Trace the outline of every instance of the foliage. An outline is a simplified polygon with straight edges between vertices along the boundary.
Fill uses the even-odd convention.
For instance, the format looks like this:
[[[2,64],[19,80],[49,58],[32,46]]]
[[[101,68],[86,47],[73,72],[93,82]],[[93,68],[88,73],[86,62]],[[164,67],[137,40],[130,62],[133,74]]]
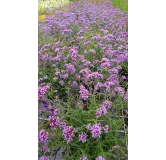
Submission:
[[[38,95],[40,107],[39,112],[39,157],[54,155],[56,150],[63,148],[63,158],[67,160],[85,159],[92,160],[114,160],[127,159],[127,121],[128,73],[127,69],[128,65],[128,38],[127,13],[123,12],[116,8],[108,1],[98,3],[74,2],[70,4],[67,11],[56,12],[53,16],[46,17],[44,22],[39,23],[39,65]]]
[[[128,11],[128,0],[112,0],[113,4],[115,7],[119,7],[122,11]]]
[[[55,9],[59,8],[63,8],[65,6],[69,4],[69,0],[39,0],[38,3],[38,13],[39,15],[46,14],[46,15],[51,13],[55,11]]]

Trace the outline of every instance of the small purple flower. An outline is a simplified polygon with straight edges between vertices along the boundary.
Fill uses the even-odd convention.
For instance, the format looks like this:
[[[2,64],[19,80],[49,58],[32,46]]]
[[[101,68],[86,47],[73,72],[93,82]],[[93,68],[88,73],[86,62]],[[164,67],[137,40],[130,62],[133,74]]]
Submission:
[[[61,80],[59,83],[61,86],[64,86],[64,81]]]
[[[95,158],[95,160],[105,160],[102,156],[98,156],[100,157]]]
[[[77,85],[78,85],[76,81],[73,81],[71,84],[72,87],[77,87]]]
[[[103,128],[104,132],[107,133],[109,129],[109,126],[107,125],[106,124]]]
[[[92,127],[94,127],[90,124],[88,124],[87,127],[88,130],[92,130]]]
[[[107,100],[105,102],[104,100],[103,106],[107,107],[105,108],[110,108],[112,104],[112,102]]]
[[[81,133],[79,136],[79,141],[82,141],[82,143],[85,143],[87,138],[87,134],[85,133]]]
[[[81,158],[79,159],[81,160],[87,160],[89,159],[85,156]]]
[[[93,49],[90,49],[89,52],[91,54],[95,54],[97,52]]]
[[[124,93],[124,88],[120,87],[117,87],[113,90],[116,90],[114,91],[118,93],[122,96],[123,96],[125,92]]]
[[[89,91],[86,89],[85,88],[82,84],[80,87],[80,91],[79,92],[81,96],[82,99],[85,100],[89,97]]]
[[[39,136],[39,142],[47,142],[48,140],[48,132],[43,129],[39,132],[38,138]]]
[[[101,116],[103,113],[105,115],[107,112],[107,110],[105,106],[103,104],[96,112],[96,116],[97,118]]]
[[[46,86],[42,87],[38,87],[38,99],[41,100],[42,98],[50,88],[50,85],[47,84]]]
[[[98,82],[95,87],[96,90],[98,90],[103,87],[103,84],[100,82]]]
[[[91,129],[92,136],[93,138],[100,137],[101,133],[101,124],[99,123],[100,124],[96,124],[92,126],[92,131]]]
[[[48,146],[46,142],[43,147],[42,145],[42,150],[43,152],[48,150]]]
[[[74,136],[75,136],[75,130],[76,132],[75,128],[74,128],[71,126],[65,126],[63,129],[63,134],[61,135],[63,135],[65,140],[68,142],[72,141]]]
[[[54,115],[58,115],[60,111],[57,107],[54,111]]]
[[[43,156],[38,159],[40,160],[49,160],[49,158],[45,156]]]
[[[60,118],[54,115],[55,116],[50,116],[48,119],[50,123],[50,127],[53,129],[55,129],[59,127],[60,123]]]
[[[45,81],[47,78],[48,80],[48,76],[44,76]]]
[[[75,68],[72,64],[68,63],[70,64],[65,64],[66,68],[66,70],[72,74],[75,73],[76,69]]]
[[[68,73],[64,74],[61,74],[60,77],[61,78],[65,79],[69,77]]]

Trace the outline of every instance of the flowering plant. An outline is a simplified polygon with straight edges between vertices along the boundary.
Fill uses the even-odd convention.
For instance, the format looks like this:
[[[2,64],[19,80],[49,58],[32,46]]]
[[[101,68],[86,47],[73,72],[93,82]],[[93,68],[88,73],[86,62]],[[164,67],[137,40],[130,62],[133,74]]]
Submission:
[[[112,159],[117,160],[122,159],[126,159],[127,153],[127,101],[128,97],[127,84],[127,64],[128,60],[127,49],[128,44],[127,39],[127,13],[123,13],[118,9],[113,7],[111,2],[106,1],[97,3],[73,2],[70,10],[59,13],[57,11],[53,17],[47,17],[45,21],[48,24],[42,29],[44,33],[40,35],[44,41],[50,43],[41,45],[39,52],[39,79],[38,98],[40,106],[39,113],[39,157],[45,158],[49,155],[55,155],[55,150],[63,149],[63,159],[70,160],[76,159],[85,160],[106,160]]]

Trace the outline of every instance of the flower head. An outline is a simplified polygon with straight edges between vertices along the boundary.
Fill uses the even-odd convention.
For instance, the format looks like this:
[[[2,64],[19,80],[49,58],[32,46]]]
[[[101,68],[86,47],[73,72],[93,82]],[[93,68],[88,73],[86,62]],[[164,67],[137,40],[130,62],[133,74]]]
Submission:
[[[93,138],[100,137],[101,133],[101,124],[99,123],[100,124],[96,124],[92,126],[92,131],[91,129],[92,136]]]
[[[109,128],[108,124],[107,126],[106,124],[103,128],[104,132],[107,133]]]
[[[68,142],[72,141],[74,136],[75,136],[75,130],[76,132],[75,128],[74,128],[71,126],[65,126],[63,129],[63,134],[61,135],[63,135],[65,140]]]
[[[87,160],[89,159],[85,156],[81,158],[79,159],[81,160]]]
[[[84,143],[86,142],[87,134],[85,133],[81,133],[79,136],[79,141],[83,141],[81,142]]]
[[[39,138],[39,142],[47,142],[48,140],[48,132],[43,129],[41,130],[40,131],[38,135]]]
[[[50,127],[53,129],[55,129],[59,127],[60,125],[60,118],[54,115],[52,117],[51,115],[48,119],[50,123]]]
[[[81,96],[82,99],[85,100],[89,97],[89,91],[86,89],[85,88],[82,84],[80,87],[80,91],[79,92]]]
[[[102,156],[98,156],[100,157],[95,158],[95,160],[105,160]]]

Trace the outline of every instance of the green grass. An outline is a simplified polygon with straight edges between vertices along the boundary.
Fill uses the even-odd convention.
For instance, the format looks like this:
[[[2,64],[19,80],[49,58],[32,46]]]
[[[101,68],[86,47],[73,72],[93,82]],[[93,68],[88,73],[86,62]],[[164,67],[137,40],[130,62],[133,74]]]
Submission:
[[[65,6],[69,3],[69,0],[38,0],[38,14],[40,15],[45,14],[49,14],[51,11],[51,9],[64,7]]]
[[[113,4],[115,7],[119,7],[122,11],[128,11],[128,0],[112,0]]]

